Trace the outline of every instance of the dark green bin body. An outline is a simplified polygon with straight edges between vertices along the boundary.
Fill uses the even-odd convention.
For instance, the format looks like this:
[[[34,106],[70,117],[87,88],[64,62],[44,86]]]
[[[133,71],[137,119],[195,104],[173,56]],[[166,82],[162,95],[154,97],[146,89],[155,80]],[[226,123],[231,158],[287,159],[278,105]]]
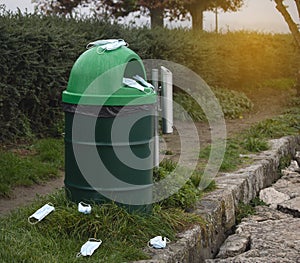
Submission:
[[[156,93],[149,88],[144,92],[131,88],[123,87],[119,80],[124,77],[131,77],[135,72],[145,78],[145,71],[142,63],[137,55],[127,48],[123,47],[115,51],[107,52],[104,57],[93,50],[86,51],[77,61],[72,69],[67,90],[63,94],[65,117],[65,185],[67,196],[74,202],[84,201],[88,202],[103,203],[114,201],[126,207],[130,211],[140,211],[147,212],[151,211],[152,189],[152,181],[153,173],[152,168],[153,160],[152,155],[154,131],[154,106],[156,102]],[[84,94],[86,90],[82,85],[89,86],[97,76],[101,76],[112,64],[114,68],[116,63],[107,63],[107,69],[101,64],[108,60],[110,55],[116,56],[119,52],[117,65],[123,56],[123,64],[117,70],[113,69],[117,76],[111,82],[114,87],[108,89],[110,73],[105,80],[100,81],[98,86],[92,88],[92,93]],[[148,162],[145,169],[137,169],[124,164],[115,153],[115,148],[120,152],[130,149],[137,158],[147,158]],[[123,129],[114,132],[116,136],[114,142],[110,137],[116,117],[124,130],[130,130],[128,141],[122,137]],[[104,176],[107,172],[121,181],[130,184],[126,187],[109,184]],[[75,151],[85,158],[82,163],[87,167],[88,173],[78,165],[78,156],[76,157]],[[82,128],[73,133],[73,124],[76,113],[76,120]],[[99,159],[105,168],[99,169],[98,164],[95,160],[95,148]],[[81,79],[85,77],[79,70],[83,68],[89,75],[85,81]],[[97,112],[105,107],[109,113],[104,116]],[[92,133],[85,130],[92,126],[94,137],[87,135]],[[117,114],[120,109],[125,109],[125,113]],[[92,67],[91,74],[85,68]],[[136,204],[137,199],[143,204]],[[127,126],[131,123],[135,123],[131,127]],[[97,70],[97,64],[102,66]],[[80,82],[80,88],[75,86]],[[126,196],[124,204],[122,197]],[[132,195],[133,200],[128,202]],[[88,112],[92,107],[92,113]],[[76,108],[80,104],[80,109]],[[110,117],[110,111],[113,112]]]

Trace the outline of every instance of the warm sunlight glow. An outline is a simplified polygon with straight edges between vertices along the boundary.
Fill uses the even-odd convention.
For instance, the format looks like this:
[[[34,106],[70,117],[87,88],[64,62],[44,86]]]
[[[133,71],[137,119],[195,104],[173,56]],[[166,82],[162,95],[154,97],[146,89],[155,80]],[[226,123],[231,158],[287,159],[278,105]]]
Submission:
[[[226,13],[220,12],[218,16],[219,23],[218,24],[219,30],[225,32],[229,30],[253,30],[265,32],[282,32],[286,33],[289,32],[287,25],[276,9],[274,1],[266,0],[246,0],[245,5],[240,12],[232,12]],[[33,12],[33,4],[31,4],[31,0],[0,0],[0,4],[5,4],[8,9],[15,11],[19,7],[23,12],[27,8],[28,12]],[[204,12],[204,29],[208,31],[215,31],[215,14],[212,12]],[[286,0],[285,2],[289,7],[289,9],[296,22],[300,22],[298,18],[297,19],[295,4],[294,0]],[[188,26],[192,25],[190,21],[184,21],[186,22],[169,23],[169,27]],[[149,19],[144,17],[136,21],[136,24],[149,24]]]

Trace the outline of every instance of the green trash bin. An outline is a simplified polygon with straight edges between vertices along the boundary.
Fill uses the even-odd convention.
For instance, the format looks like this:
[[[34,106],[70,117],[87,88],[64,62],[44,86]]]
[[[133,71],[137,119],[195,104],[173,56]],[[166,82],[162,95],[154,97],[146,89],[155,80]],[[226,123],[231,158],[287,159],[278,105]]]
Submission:
[[[83,53],[76,61],[71,71],[67,88],[63,93],[62,97],[65,116],[65,185],[67,196],[74,202],[82,201],[99,203],[114,202],[126,206],[129,211],[143,211],[147,212],[151,210],[153,165],[153,146],[156,93],[152,88],[147,88],[143,91],[123,85],[123,77],[129,78],[138,75],[146,79],[144,66],[139,56],[127,47],[123,46],[115,50],[100,52],[96,45]]]

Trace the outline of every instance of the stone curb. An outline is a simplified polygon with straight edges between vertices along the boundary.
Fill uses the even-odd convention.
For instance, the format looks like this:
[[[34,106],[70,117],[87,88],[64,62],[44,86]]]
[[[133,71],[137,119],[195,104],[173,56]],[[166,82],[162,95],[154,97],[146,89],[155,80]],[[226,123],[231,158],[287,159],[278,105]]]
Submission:
[[[152,258],[151,260],[136,261],[136,263],[186,263],[203,262],[207,259],[212,258],[216,255],[221,245],[229,234],[231,233],[235,225],[235,213],[239,202],[249,203],[252,199],[256,197],[260,190],[269,186],[280,177],[278,170],[281,158],[289,156],[294,157],[297,149],[300,150],[300,135],[285,137],[270,141],[271,145],[271,150],[265,151],[257,155],[250,155],[254,160],[253,164],[234,173],[228,173],[216,178],[215,179],[218,189],[205,195],[197,205],[194,212],[202,217],[207,222],[205,226],[196,225],[184,232],[177,235],[178,239],[175,243],[170,243],[166,249],[160,250],[148,249],[147,251]]]

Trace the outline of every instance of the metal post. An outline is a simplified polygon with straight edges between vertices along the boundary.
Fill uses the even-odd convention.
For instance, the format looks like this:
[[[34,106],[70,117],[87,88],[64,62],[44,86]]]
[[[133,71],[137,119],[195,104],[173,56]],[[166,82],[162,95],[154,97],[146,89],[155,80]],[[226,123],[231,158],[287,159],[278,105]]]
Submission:
[[[162,121],[162,129],[164,134],[168,134],[173,133],[173,83],[172,72],[166,68],[162,66],[161,68],[162,88],[162,116],[163,120]]]
[[[154,127],[155,125],[155,130],[154,137],[155,135],[154,144],[154,167],[159,167],[159,130],[158,132],[159,126],[159,104],[160,104],[159,100],[159,96],[158,96],[158,100],[155,109],[155,122]],[[152,69],[152,83],[154,87],[157,94],[158,95],[159,91],[159,74],[158,69]]]
[[[218,9],[219,8],[215,7],[215,33],[218,33],[219,29],[217,28],[219,28],[218,23]]]

